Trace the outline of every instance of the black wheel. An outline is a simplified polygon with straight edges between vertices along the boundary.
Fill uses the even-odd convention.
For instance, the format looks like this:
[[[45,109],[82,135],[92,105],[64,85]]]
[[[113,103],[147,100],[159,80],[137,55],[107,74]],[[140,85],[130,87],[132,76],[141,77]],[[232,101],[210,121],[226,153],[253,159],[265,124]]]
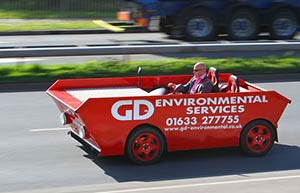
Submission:
[[[271,124],[266,121],[262,120],[255,120],[246,125],[241,134],[240,141],[241,150],[247,155],[250,156],[262,156],[268,153],[272,147],[274,143],[275,137],[275,133],[274,128]]]
[[[228,34],[230,39],[233,40],[247,40],[256,39],[258,34],[258,29],[256,16],[248,10],[239,10],[231,16],[231,17],[228,24]]]
[[[162,32],[168,34],[166,35],[171,35],[172,33],[172,29],[173,27],[171,19],[165,18],[161,18],[160,21],[160,29]]]
[[[168,35],[172,35],[172,27],[161,27],[161,31],[166,34]]]
[[[140,128],[132,133],[128,138],[126,146],[126,153],[129,159],[133,162],[140,165],[146,165],[155,163],[155,162],[159,161],[164,152],[165,146],[164,138],[160,132],[150,127],[142,127],[144,128]]]
[[[196,41],[215,40],[216,38],[216,31],[215,20],[212,14],[209,12],[203,9],[199,9],[190,13],[185,17],[184,28],[184,36],[186,40],[192,41]]]
[[[275,16],[271,19],[270,30],[270,35],[272,39],[292,39],[295,35],[297,32],[297,25],[298,27],[297,17],[295,13],[293,11],[289,10],[281,10],[277,13],[272,15],[274,15]]]

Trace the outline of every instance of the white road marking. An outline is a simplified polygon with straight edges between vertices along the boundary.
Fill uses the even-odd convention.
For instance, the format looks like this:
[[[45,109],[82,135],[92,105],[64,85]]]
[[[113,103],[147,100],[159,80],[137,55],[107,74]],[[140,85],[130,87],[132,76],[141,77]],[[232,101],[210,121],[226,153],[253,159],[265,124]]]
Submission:
[[[44,128],[42,129],[32,129],[28,131],[33,132],[38,132],[53,131],[57,131],[70,130],[70,128]]]
[[[135,192],[150,191],[157,190],[157,191],[169,189],[187,188],[191,187],[208,186],[215,185],[234,184],[251,182],[270,181],[278,180],[291,179],[296,178],[300,178],[300,175],[293,175],[291,176],[284,176],[276,177],[260,178],[243,180],[239,180],[223,181],[216,182],[202,183],[198,183],[182,185],[177,185],[165,186],[157,187],[141,188],[122,190],[118,190],[95,192],[96,193],[118,193]]]
[[[4,59],[0,59],[0,63],[14,63],[23,62],[27,62],[40,61],[45,59],[28,58],[2,58]]]

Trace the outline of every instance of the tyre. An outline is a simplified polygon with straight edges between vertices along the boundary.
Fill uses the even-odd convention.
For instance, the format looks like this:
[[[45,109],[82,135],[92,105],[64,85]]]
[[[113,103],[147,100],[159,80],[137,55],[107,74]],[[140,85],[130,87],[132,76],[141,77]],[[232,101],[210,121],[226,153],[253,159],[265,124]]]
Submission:
[[[165,142],[163,137],[161,133],[153,128],[149,127],[143,127],[133,132],[128,138],[126,146],[126,153],[129,159],[133,162],[140,165],[147,165],[152,164],[160,160],[164,152],[165,148]]]
[[[269,122],[262,120],[255,120],[246,125],[241,134],[240,140],[240,144],[242,152],[249,156],[262,156],[269,152],[272,147],[274,143],[275,137],[275,133],[274,128]]]
[[[258,26],[256,16],[248,10],[239,10],[230,17],[228,25],[228,34],[230,39],[233,40],[247,40],[256,39],[258,34]]]
[[[185,17],[184,28],[184,36],[186,40],[191,41],[196,41],[215,40],[216,38],[216,29],[215,20],[213,16],[210,12],[200,9],[202,10],[196,10],[189,14]]]
[[[293,11],[287,10],[282,10],[278,12],[280,13],[272,14],[275,16],[271,19],[270,30],[270,35],[272,39],[292,39],[295,35],[297,32],[297,25],[298,27],[297,17]]]

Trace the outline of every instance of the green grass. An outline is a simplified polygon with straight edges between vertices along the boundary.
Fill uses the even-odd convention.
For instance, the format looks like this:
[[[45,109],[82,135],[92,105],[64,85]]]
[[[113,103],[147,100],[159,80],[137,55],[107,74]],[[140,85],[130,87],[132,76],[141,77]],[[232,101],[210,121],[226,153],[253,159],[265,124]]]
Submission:
[[[12,23],[6,22],[1,22],[0,25],[0,31],[4,32],[11,31],[26,31],[45,30],[60,30],[79,29],[100,29],[102,28],[98,25],[92,22],[92,20],[90,21],[66,21],[36,22],[26,22],[22,23],[16,22]]]
[[[112,18],[116,17],[116,12],[119,11],[122,5],[122,1],[118,0],[3,0],[0,4],[0,19],[37,19],[70,18]]]
[[[122,5],[122,2],[118,0],[52,0],[16,0],[12,1],[5,0],[0,3],[0,26],[0,32],[15,31],[47,30],[72,29],[97,29],[100,27],[90,21],[84,22],[80,21],[72,22],[65,22],[57,21],[49,22],[48,20],[44,22],[29,22],[25,19],[62,19],[60,20],[68,19],[72,20],[85,19],[95,20],[96,19],[108,19],[115,18]],[[24,19],[22,23],[6,19]]]
[[[76,11],[78,12],[72,11],[57,11],[37,10],[29,10],[31,11],[23,10],[12,10],[8,11],[4,9],[0,9],[0,19],[8,19],[6,18],[13,19],[56,19],[67,18],[71,19],[94,18],[115,18],[116,16],[116,12],[118,11],[112,12],[114,11]]]
[[[0,22],[0,32],[22,31],[28,31],[49,30],[77,30],[88,29],[93,30],[102,29],[104,28],[94,23],[93,20],[87,21],[79,21],[81,20],[75,21],[70,21],[66,20],[64,21],[57,21],[37,22]],[[118,25],[118,27],[125,28],[136,27],[138,26],[132,25]]]
[[[0,66],[0,83],[32,82],[45,82],[54,81],[58,79],[72,78],[105,77],[128,76],[135,76],[138,66],[142,66],[143,70],[142,75],[162,75],[185,74],[191,74],[194,63],[198,61],[204,61],[208,67],[213,66],[217,68],[221,72],[230,72],[238,75],[263,74],[277,74],[300,73],[300,57],[283,57],[279,58],[275,57],[262,57],[264,58],[246,59],[241,58],[219,59],[191,58],[174,60],[150,61],[131,61],[127,62],[117,61],[108,61],[104,62],[98,61],[91,61],[81,64],[68,64],[46,65],[39,64],[8,66]]]

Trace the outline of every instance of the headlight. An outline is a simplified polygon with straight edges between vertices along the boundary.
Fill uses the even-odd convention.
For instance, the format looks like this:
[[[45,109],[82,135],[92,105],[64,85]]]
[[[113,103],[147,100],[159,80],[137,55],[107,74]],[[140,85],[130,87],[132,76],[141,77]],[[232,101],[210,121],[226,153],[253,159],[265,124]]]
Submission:
[[[62,125],[66,125],[67,123],[67,116],[65,112],[64,112],[60,114],[60,121]]]
[[[68,113],[64,112],[63,111],[60,115],[60,121],[62,125],[66,125],[71,123],[72,121],[71,117]]]
[[[85,138],[86,133],[85,128],[85,126],[81,126],[79,129],[79,134],[80,138],[83,138],[81,139]]]

